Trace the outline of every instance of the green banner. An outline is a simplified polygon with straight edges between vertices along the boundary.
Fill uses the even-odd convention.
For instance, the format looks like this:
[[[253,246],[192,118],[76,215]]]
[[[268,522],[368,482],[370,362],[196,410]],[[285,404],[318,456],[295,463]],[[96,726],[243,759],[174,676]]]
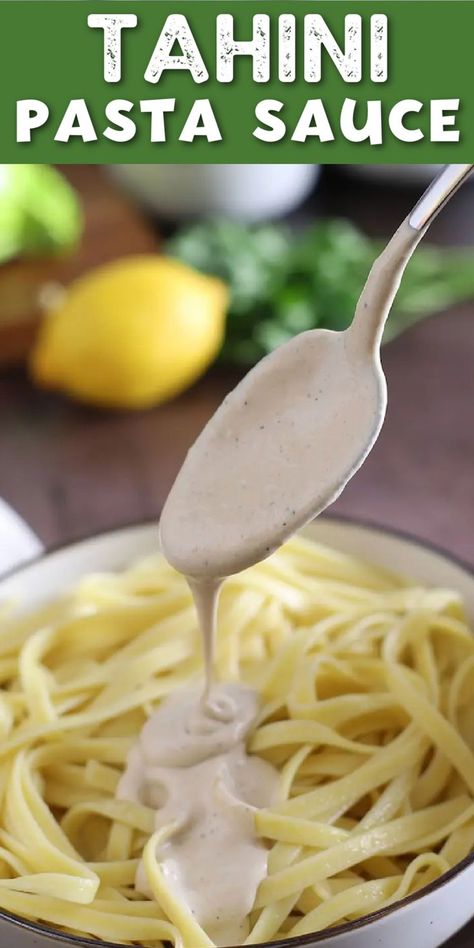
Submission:
[[[474,153],[474,92],[473,69],[474,3],[469,0],[412,0],[408,2],[310,2],[306,0],[227,0],[119,0],[93,3],[82,0],[9,0],[0,4],[0,159],[4,162],[323,162],[327,163],[442,162],[470,161]]]

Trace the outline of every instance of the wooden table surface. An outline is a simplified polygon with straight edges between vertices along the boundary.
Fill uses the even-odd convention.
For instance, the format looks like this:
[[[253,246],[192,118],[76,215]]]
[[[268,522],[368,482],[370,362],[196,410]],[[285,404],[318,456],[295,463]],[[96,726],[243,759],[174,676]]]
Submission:
[[[126,522],[156,517],[190,444],[237,377],[228,372],[214,371],[179,399],[153,410],[134,414],[94,411],[32,388],[22,370],[10,370],[0,375],[0,494],[24,516],[48,547]],[[383,433],[368,460],[333,508],[338,512],[402,529],[439,545],[474,565],[474,304],[463,305],[423,323],[385,348],[383,360],[389,391],[389,406]],[[300,221],[322,212],[349,216],[373,235],[388,236],[414,201],[416,191],[355,183],[336,170],[326,175],[318,192],[297,216]],[[459,193],[434,224],[429,238],[441,244],[474,244],[474,184]],[[70,169],[73,180],[100,193],[99,169]],[[104,227],[96,254],[113,258],[118,236]],[[449,943],[450,948],[467,948],[474,943],[474,925]]]

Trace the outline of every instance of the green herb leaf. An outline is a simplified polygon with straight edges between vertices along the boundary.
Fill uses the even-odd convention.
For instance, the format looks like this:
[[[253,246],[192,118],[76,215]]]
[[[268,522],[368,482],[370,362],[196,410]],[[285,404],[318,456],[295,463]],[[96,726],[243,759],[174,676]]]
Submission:
[[[231,298],[225,341],[220,358],[244,366],[249,366],[296,333],[318,327],[341,331],[350,324],[361,291],[373,261],[383,247],[380,242],[369,239],[347,220],[331,219],[319,221],[298,235],[291,234],[283,224],[248,226],[224,219],[205,221],[184,230],[167,244],[168,253],[207,273],[220,276],[230,286]],[[456,302],[474,297],[474,253],[468,250],[450,250],[421,246],[408,266],[387,324],[384,341],[392,339],[421,319]]]

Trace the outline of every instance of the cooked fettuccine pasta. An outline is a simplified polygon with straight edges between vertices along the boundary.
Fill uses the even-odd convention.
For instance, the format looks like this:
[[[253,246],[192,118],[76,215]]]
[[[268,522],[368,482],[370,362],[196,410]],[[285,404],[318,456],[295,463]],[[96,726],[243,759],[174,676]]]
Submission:
[[[261,694],[261,711],[248,743],[248,752],[268,760],[280,772],[275,804],[255,813],[256,831],[269,849],[268,874],[260,886],[250,918],[246,945],[316,931],[355,919],[389,905],[435,880],[474,849],[474,706],[474,644],[458,594],[448,590],[424,588],[296,536],[267,561],[226,581],[220,603],[215,675],[221,680],[246,682]],[[165,696],[202,678],[202,654],[196,618],[184,579],[157,556],[140,562],[121,574],[90,575],[60,598],[26,615],[5,604],[0,630],[0,908],[54,928],[122,944],[200,948],[213,944],[183,904],[169,890],[157,856],[154,812],[146,806],[115,797],[130,749],[147,718]],[[133,885],[141,859],[154,898],[141,897]]]

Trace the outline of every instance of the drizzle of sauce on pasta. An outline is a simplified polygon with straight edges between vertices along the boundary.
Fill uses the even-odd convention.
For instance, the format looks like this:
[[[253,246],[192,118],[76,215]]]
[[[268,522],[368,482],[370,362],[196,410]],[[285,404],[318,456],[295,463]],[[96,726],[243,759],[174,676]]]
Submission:
[[[156,808],[156,828],[174,825],[174,830],[157,854],[165,879],[217,945],[241,944],[248,934],[248,919],[259,883],[266,877],[268,850],[255,833],[254,810],[271,804],[278,776],[273,767],[262,759],[246,754],[245,741],[258,711],[258,697],[253,690],[236,683],[214,685],[211,699],[204,707],[200,690],[173,693],[148,720],[129,756],[127,767],[118,788],[118,797]],[[151,896],[143,865],[139,869],[136,885],[139,891]]]

